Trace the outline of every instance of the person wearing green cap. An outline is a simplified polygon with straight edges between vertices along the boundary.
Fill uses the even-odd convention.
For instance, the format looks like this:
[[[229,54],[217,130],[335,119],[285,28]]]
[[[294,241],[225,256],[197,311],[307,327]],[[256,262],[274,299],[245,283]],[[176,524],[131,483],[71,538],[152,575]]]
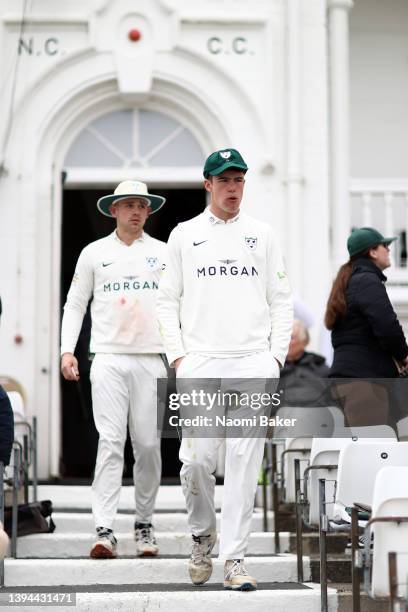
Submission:
[[[340,269],[334,281],[328,301],[325,316],[325,325],[331,332],[334,355],[330,377],[365,378],[391,378],[399,376],[399,370],[408,367],[408,348],[404,333],[385,289],[386,276],[382,272],[391,265],[389,245],[398,238],[394,237],[385,237],[374,228],[365,227],[353,230],[348,239],[347,246],[350,258]]]
[[[115,230],[107,236],[87,245],[80,254],[64,309],[61,333],[61,371],[66,380],[79,381],[78,363],[74,353],[84,316],[90,299],[92,324],[90,351],[95,354],[91,367],[92,403],[95,424],[99,434],[99,439],[94,479],[92,485],[92,508],[96,531],[96,539],[90,551],[91,558],[116,558],[117,544],[113,529],[121,489],[125,444],[128,425],[135,461],[133,471],[135,490],[135,535],[137,556],[156,556],[158,549],[151,522],[161,476],[160,440],[157,436],[156,388],[158,378],[166,377],[166,369],[160,355],[163,349],[155,312],[159,279],[166,257],[166,244],[145,233],[144,226],[149,216],[163,206],[165,198],[149,193],[145,183],[135,180],[127,180],[120,183],[113,193],[100,198],[97,203],[98,212],[115,220]]]
[[[265,380],[279,377],[280,367],[284,364],[292,332],[293,310],[291,292],[278,244],[269,225],[240,212],[247,166],[237,149],[224,149],[210,154],[204,165],[204,186],[210,196],[210,204],[202,214],[178,226],[172,231],[168,243],[168,262],[161,280],[157,305],[160,325],[169,363],[175,367],[180,386],[188,379],[220,380],[220,387],[225,379],[241,380],[244,388],[251,385],[250,379]],[[236,590],[254,590],[257,582],[245,568],[244,557],[249,537],[256,487],[264,450],[264,436],[234,438],[219,430],[208,437],[183,435],[180,449],[181,479],[192,537],[192,552],[189,564],[190,578],[196,586],[208,582],[212,572],[211,552],[217,539],[214,500],[215,471],[218,449],[225,442],[226,454],[219,551],[219,556],[224,562],[224,588]]]

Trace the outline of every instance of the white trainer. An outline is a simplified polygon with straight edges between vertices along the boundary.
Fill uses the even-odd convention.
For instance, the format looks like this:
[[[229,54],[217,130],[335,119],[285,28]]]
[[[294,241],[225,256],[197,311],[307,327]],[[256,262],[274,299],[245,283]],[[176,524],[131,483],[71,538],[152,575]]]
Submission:
[[[226,560],[224,567],[224,589],[245,591],[256,590],[257,586],[256,580],[250,576],[244,565],[244,559],[235,559],[233,560]]]
[[[216,534],[211,534],[206,536],[198,536],[192,535],[192,540],[193,540],[191,557],[188,564],[189,573],[192,583],[196,585],[201,585],[208,581],[212,573],[213,566],[211,556],[211,552],[216,542],[217,537]]]
[[[159,550],[154,534],[153,526],[149,523],[142,523],[136,522],[135,525],[136,554],[141,557],[149,557],[156,556]]]
[[[98,559],[117,558],[117,541],[111,529],[100,527],[96,528],[97,534],[97,538],[91,549],[90,554],[91,558]]]

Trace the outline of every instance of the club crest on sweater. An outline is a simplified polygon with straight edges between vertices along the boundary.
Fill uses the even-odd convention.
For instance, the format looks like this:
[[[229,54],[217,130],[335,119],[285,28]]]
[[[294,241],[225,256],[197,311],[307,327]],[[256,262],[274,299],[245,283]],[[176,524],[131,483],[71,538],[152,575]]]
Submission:
[[[155,270],[159,268],[159,262],[158,257],[154,257],[150,256],[151,257],[146,257],[146,261],[147,267],[151,270]]]
[[[245,243],[248,249],[255,250],[257,246],[257,238],[255,237],[245,237]]]

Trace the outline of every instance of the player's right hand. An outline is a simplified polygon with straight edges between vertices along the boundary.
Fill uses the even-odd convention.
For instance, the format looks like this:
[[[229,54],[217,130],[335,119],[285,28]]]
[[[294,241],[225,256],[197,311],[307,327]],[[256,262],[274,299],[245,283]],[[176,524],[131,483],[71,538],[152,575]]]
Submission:
[[[184,358],[184,355],[183,357],[177,358],[174,362],[173,366],[174,366],[176,373],[180,364]]]
[[[62,374],[66,380],[74,381],[78,381],[79,377],[78,362],[75,356],[71,353],[63,353],[61,360],[61,370]]]

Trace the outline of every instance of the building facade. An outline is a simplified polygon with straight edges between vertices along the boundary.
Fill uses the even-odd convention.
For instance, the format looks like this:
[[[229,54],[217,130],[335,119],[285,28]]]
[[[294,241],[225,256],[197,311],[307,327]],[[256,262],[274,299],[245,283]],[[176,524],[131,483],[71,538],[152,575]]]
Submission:
[[[202,164],[209,152],[222,147],[238,147],[249,165],[244,210],[272,224],[281,241],[293,287],[314,313],[313,345],[319,348],[322,316],[333,272],[346,257],[345,239],[353,225],[373,224],[388,234],[400,233],[402,247],[395,250],[390,292],[403,320],[408,320],[407,243],[408,212],[407,95],[408,5],[402,0],[337,0],[68,0],[57,5],[50,0],[1,0],[1,117],[0,218],[0,293],[5,311],[0,329],[0,373],[19,379],[26,391],[28,415],[38,415],[40,435],[39,476],[59,475],[62,448],[61,385],[59,370],[59,340],[61,308],[73,263],[78,253],[70,250],[68,235],[94,239],[84,228],[85,208],[90,229],[98,225],[95,195],[108,192],[124,178],[138,178],[168,196],[165,216],[156,218],[150,232],[164,239],[180,217],[188,218],[203,206]]]

